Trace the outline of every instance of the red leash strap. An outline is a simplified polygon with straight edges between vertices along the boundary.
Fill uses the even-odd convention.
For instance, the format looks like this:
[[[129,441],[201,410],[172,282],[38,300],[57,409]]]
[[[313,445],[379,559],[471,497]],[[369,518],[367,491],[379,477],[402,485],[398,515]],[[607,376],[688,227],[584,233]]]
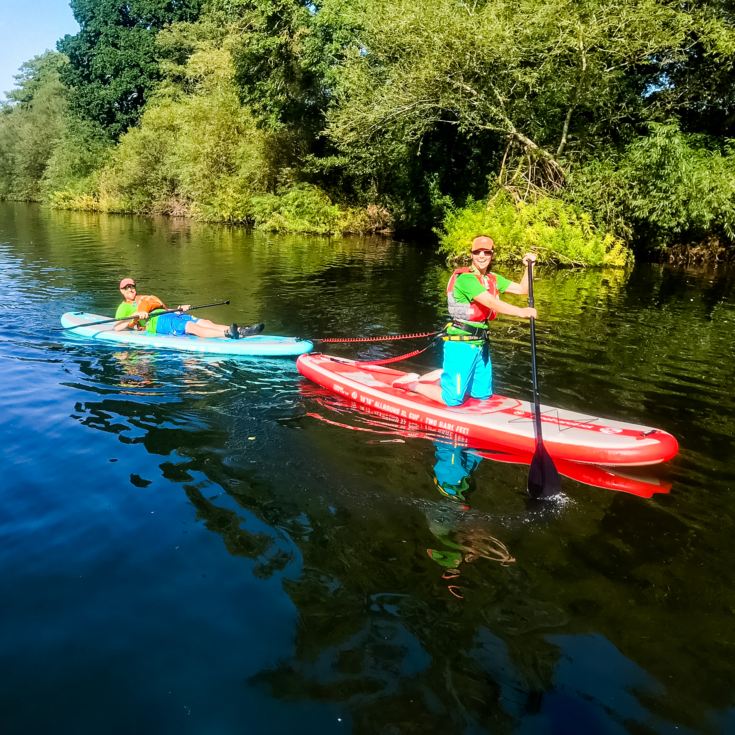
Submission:
[[[356,360],[355,363],[362,365],[385,365],[411,358],[416,356],[426,351],[430,345],[427,345],[426,347],[394,357],[385,359],[365,361],[361,360]]]
[[[439,336],[443,334],[443,330],[442,332],[433,333],[435,337],[429,341],[427,345],[422,348],[394,357],[376,360],[365,361],[359,360],[355,362],[362,365],[385,365],[411,358],[421,354],[427,350],[432,346]]]
[[[356,343],[390,341],[430,337],[429,342],[422,348],[397,356],[389,358],[374,360],[356,360],[355,363],[363,365],[385,365],[411,358],[421,354],[430,348],[439,337],[445,333],[445,329],[432,332],[415,333],[396,335],[390,335],[373,337],[335,338],[313,339],[310,341],[326,343]]]

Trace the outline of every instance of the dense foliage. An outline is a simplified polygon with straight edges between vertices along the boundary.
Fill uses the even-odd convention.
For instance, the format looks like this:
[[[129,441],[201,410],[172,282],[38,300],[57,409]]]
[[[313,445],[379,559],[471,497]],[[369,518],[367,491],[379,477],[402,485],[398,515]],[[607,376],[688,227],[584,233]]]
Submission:
[[[71,0],[81,31],[58,42],[60,52],[27,62],[0,114],[0,197],[49,201],[57,206],[191,216],[207,220],[246,223],[273,230],[316,232],[411,230],[438,233],[444,250],[457,255],[476,231],[489,230],[509,258],[530,246],[557,263],[622,265],[630,259],[626,247],[656,258],[681,249],[728,258],[735,238],[735,92],[735,5],[730,1],[612,0],[151,0]]]
[[[480,233],[491,232],[496,243],[496,262],[507,260],[518,262],[529,251],[537,252],[544,261],[570,265],[625,266],[629,262],[630,252],[619,239],[594,227],[588,214],[578,207],[549,196],[540,196],[531,202],[514,202],[508,192],[501,190],[488,202],[472,202],[463,208],[448,213],[441,239],[441,249],[453,258],[467,255],[467,245]]]
[[[66,90],[60,80],[60,73],[67,61],[61,54],[48,52],[25,63],[16,78],[20,88],[10,93],[8,101],[0,109],[0,198],[24,200],[40,200],[45,190],[44,185],[54,159],[58,155],[70,125]]]
[[[70,4],[81,31],[73,36],[67,35],[58,44],[58,49],[70,59],[63,71],[63,78],[68,88],[74,92],[69,97],[73,107],[85,118],[98,123],[112,138],[116,138],[137,121],[148,95],[160,78],[160,73],[155,44],[156,33],[164,26],[178,20],[194,20],[199,12],[199,0],[129,0],[125,3],[114,0],[71,0]]]

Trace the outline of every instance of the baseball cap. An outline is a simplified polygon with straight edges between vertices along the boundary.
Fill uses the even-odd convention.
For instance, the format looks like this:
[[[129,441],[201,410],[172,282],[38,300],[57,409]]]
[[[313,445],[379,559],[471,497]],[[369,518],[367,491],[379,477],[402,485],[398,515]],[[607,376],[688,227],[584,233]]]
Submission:
[[[136,286],[134,279],[127,277],[129,278],[124,278],[120,281],[119,288],[122,289],[128,286],[133,285],[131,286]]]

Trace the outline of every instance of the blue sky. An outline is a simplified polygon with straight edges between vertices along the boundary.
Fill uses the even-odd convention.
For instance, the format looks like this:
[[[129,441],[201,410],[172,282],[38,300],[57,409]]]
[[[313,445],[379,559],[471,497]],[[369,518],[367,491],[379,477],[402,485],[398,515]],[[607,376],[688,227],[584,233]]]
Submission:
[[[5,93],[15,86],[13,78],[22,63],[47,50],[55,50],[57,40],[67,34],[76,34],[79,29],[67,0],[0,0],[0,99],[4,99]]]

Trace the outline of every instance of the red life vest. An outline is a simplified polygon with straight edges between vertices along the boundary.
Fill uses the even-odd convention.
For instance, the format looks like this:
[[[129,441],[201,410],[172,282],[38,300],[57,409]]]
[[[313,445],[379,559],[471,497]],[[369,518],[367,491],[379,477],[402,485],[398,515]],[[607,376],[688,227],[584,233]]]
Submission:
[[[454,295],[454,288],[457,277],[465,273],[472,273],[486,290],[493,296],[498,298],[499,294],[495,275],[489,272],[483,277],[469,266],[455,270],[449,280],[447,287],[447,298],[449,315],[454,319],[465,322],[484,322],[493,320],[498,316],[495,311],[475,301],[467,302],[458,302]]]

